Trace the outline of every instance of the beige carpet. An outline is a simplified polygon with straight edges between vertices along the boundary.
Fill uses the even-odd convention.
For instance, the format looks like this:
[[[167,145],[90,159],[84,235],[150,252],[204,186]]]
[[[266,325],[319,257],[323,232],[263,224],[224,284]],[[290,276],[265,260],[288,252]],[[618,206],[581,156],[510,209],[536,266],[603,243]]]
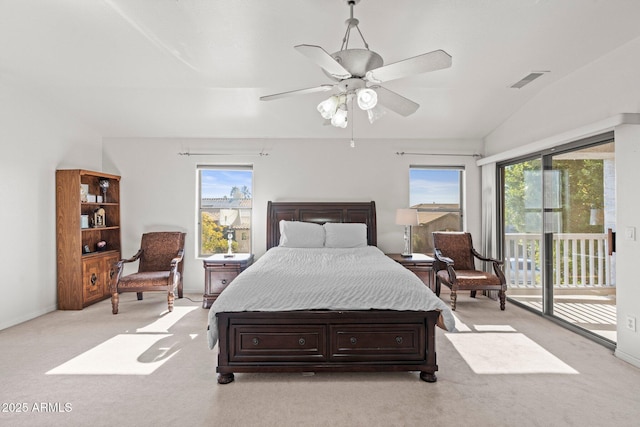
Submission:
[[[136,301],[134,293],[121,296],[120,314],[112,316],[109,300],[80,311],[54,312],[0,332],[0,425],[15,426],[206,426],[326,426],[609,426],[636,426],[640,417],[640,370],[614,357],[611,351],[539,317],[507,303],[507,310],[501,313],[496,302],[483,297],[475,299],[460,294],[456,313],[461,331],[456,335],[437,330],[438,382],[431,384],[420,381],[417,373],[265,374],[236,374],[236,382],[221,387],[215,380],[216,352],[206,348],[206,311],[199,307],[200,294],[176,301],[176,311],[167,313],[163,294],[145,294],[145,301]]]

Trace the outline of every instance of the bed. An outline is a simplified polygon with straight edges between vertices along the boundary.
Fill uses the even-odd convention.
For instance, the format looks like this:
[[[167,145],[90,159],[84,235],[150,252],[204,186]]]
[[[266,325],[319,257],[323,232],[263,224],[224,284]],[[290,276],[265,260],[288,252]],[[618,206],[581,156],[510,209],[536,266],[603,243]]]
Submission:
[[[267,252],[233,281],[210,307],[208,346],[219,349],[217,371],[219,384],[226,384],[234,381],[234,373],[261,372],[324,372],[419,371],[421,380],[436,382],[435,327],[453,331],[455,323],[449,307],[427,288],[417,276],[383,254],[377,247],[375,202],[338,203],[286,202],[269,202],[267,208]],[[305,226],[314,232],[322,227],[322,239],[328,247],[313,243],[293,244],[295,227]],[[358,234],[358,246],[352,247],[352,229]],[[282,225],[289,226],[283,233],[283,242],[280,234]]]

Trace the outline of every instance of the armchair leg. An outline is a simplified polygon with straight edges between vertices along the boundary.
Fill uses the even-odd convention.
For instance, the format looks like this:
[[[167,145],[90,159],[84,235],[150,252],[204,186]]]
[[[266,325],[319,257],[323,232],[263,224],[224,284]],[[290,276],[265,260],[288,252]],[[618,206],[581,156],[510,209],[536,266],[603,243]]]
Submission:
[[[181,279],[178,285],[178,297],[179,299],[183,298],[183,284]]]
[[[175,296],[173,291],[169,291],[168,294],[168,311],[171,312],[173,311],[174,303]]]
[[[451,293],[451,307],[452,311],[455,311],[456,307],[457,295],[456,291],[452,290]]]
[[[436,277],[435,282],[435,292],[436,296],[440,296],[441,287],[441,283],[440,279]]]
[[[112,305],[112,312],[115,316],[118,312],[119,299],[119,295],[117,292],[113,292],[115,293],[112,293],[111,301]]]
[[[137,292],[137,300],[143,300],[143,292]]]
[[[471,298],[476,298],[476,292],[477,291],[473,290],[469,292],[471,293],[470,294]]]
[[[506,292],[502,290],[499,291],[500,309],[504,311],[505,310]]]

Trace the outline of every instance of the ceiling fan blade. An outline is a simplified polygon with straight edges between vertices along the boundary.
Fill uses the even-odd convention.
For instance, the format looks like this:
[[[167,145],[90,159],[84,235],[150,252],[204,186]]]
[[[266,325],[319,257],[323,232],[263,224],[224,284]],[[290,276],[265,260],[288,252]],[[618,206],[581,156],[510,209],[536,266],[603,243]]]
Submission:
[[[276,94],[268,95],[260,97],[260,100],[265,101],[273,100],[291,96],[308,94],[311,93],[322,92],[331,90],[333,87],[333,85],[327,84],[321,86],[285,92]]]
[[[332,76],[340,80],[352,77],[352,75],[328,53],[321,47],[313,45],[306,45],[298,45],[294,47],[297,51],[308,57]]]
[[[373,83],[380,83],[405,77],[411,75],[423,73],[451,67],[452,62],[452,58],[449,54],[442,50],[438,50],[420,55],[390,64],[371,70],[366,73],[366,79]]]
[[[415,113],[419,106],[420,105],[390,90],[380,87],[374,87],[378,97],[378,104],[405,117]]]

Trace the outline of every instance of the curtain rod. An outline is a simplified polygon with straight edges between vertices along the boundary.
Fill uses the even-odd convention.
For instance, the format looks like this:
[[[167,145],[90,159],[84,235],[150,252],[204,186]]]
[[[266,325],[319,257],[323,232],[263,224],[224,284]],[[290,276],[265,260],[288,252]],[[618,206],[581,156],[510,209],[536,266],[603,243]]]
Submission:
[[[472,157],[478,159],[478,158],[482,158],[482,155],[476,153],[472,154],[449,153],[426,153],[404,152],[396,152],[395,154],[400,156],[409,155],[433,156],[451,156]]]
[[[179,152],[176,154],[183,156],[261,156],[261,157],[265,156],[269,156],[269,153],[264,152],[256,153],[210,153],[188,152]]]

